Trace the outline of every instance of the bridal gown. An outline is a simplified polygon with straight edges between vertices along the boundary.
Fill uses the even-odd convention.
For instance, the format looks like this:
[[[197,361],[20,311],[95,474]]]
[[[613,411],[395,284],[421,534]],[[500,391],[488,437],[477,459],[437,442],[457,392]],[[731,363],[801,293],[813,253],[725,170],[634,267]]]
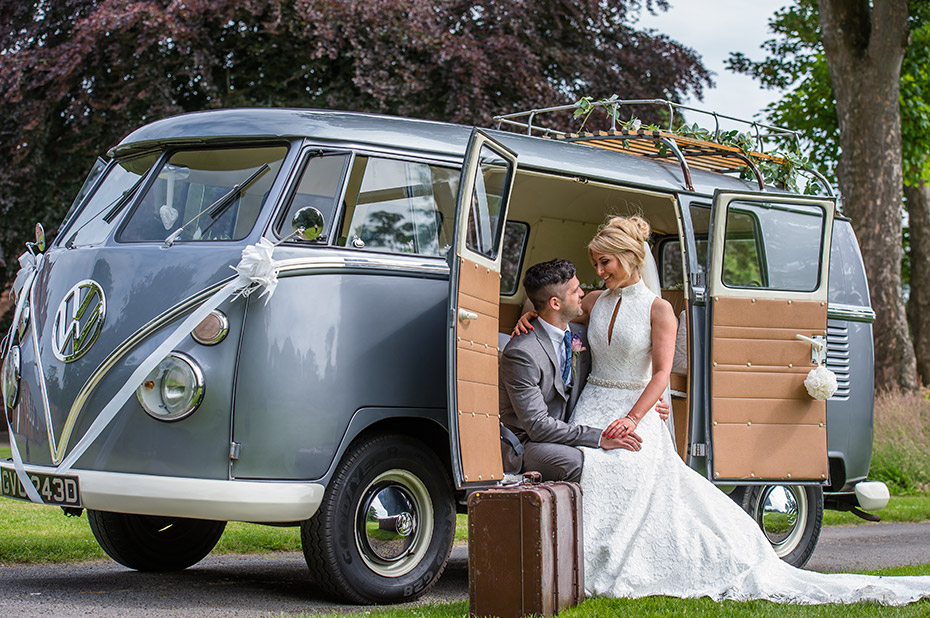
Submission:
[[[644,439],[641,451],[583,449],[585,458],[582,479],[586,594],[616,597],[668,596],[742,600],[757,599],[808,604],[871,601],[887,604],[903,604],[930,595],[930,577],[886,577],[819,573],[797,569],[779,559],[754,520],[713,484],[684,464],[674,449],[668,431],[653,409],[641,421],[636,431]],[[641,282],[600,295],[591,312],[588,334],[594,365],[572,419],[575,423],[603,427],[630,410],[652,375],[650,311],[655,295]],[[623,296],[609,345],[606,332],[619,297]]]

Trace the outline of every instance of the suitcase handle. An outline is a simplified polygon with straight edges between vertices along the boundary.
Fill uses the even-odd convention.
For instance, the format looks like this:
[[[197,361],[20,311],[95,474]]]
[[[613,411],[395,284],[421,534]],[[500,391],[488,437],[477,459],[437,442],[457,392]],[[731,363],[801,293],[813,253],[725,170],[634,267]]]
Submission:
[[[527,471],[523,473],[523,484],[533,484],[540,483],[542,479],[541,473],[537,471]]]

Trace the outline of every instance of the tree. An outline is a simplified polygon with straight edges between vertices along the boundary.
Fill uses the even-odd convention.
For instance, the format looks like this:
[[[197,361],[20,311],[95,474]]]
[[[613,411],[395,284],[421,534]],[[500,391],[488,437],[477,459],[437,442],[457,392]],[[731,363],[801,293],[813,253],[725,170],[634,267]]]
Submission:
[[[901,292],[901,252],[900,219],[903,177],[909,186],[924,174],[930,137],[926,130],[926,102],[930,100],[926,87],[927,42],[914,44],[905,54],[908,20],[905,0],[875,4],[862,0],[834,3],[799,0],[775,14],[769,26],[779,37],[763,44],[770,57],[757,63],[740,54],[731,55],[730,68],[753,76],[772,88],[791,88],[784,97],[766,110],[771,122],[801,129],[808,138],[810,162],[828,176],[836,175],[847,213],[851,215],[863,251],[876,318],[875,330],[876,386],[916,387],[914,353],[908,334]],[[925,3],[912,1],[911,30],[927,26]],[[916,288],[930,285],[919,265],[916,273],[911,272],[911,301]],[[930,233],[930,227],[917,230],[912,220],[911,236]],[[917,345],[930,368],[930,345],[923,348]],[[911,241],[911,265],[917,261],[913,237]],[[922,254],[921,265],[930,261],[930,254]],[[930,380],[930,370],[923,379]],[[902,150],[905,167],[902,173]]]
[[[911,43],[905,58],[901,83],[903,158],[905,178],[905,194],[909,223],[908,254],[910,292],[907,305],[907,314],[915,349],[918,374],[923,385],[930,385],[930,86],[930,4],[923,2],[911,2]]]
[[[571,102],[585,95],[605,97],[615,92],[626,98],[681,98],[711,82],[697,54],[663,35],[633,28],[640,10],[666,10],[667,0],[541,0],[537,2],[502,0],[257,0],[55,0],[0,0],[0,169],[0,214],[6,223],[0,233],[0,289],[4,289],[17,269],[16,259],[36,220],[45,222],[52,234],[95,157],[142,123],[186,111],[233,106],[277,106],[318,107],[407,115],[487,126],[495,113]]]

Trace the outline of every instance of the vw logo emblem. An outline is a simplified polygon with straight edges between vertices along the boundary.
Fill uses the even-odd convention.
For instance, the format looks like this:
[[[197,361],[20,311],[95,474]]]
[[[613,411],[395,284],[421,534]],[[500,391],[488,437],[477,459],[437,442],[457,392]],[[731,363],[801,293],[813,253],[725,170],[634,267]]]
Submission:
[[[96,340],[105,318],[106,304],[103,291],[99,284],[91,280],[84,280],[72,287],[61,302],[56,313],[53,335],[53,350],[56,358],[64,362],[74,361],[86,353]]]

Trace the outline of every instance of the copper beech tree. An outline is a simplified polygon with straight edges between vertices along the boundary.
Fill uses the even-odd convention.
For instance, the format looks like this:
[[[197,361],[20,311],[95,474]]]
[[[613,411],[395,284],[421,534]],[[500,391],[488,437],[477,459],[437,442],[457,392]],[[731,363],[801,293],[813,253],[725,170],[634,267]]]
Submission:
[[[661,97],[679,99],[711,82],[696,53],[654,31],[637,30],[635,21],[642,10],[666,10],[666,0],[299,0],[66,0],[46,1],[0,0],[0,170],[0,289],[6,288],[17,268],[16,260],[37,219],[54,233],[94,158],[138,125],[173,114],[209,108],[240,106],[319,107],[405,115],[488,126],[494,113],[571,102],[583,96]]]

